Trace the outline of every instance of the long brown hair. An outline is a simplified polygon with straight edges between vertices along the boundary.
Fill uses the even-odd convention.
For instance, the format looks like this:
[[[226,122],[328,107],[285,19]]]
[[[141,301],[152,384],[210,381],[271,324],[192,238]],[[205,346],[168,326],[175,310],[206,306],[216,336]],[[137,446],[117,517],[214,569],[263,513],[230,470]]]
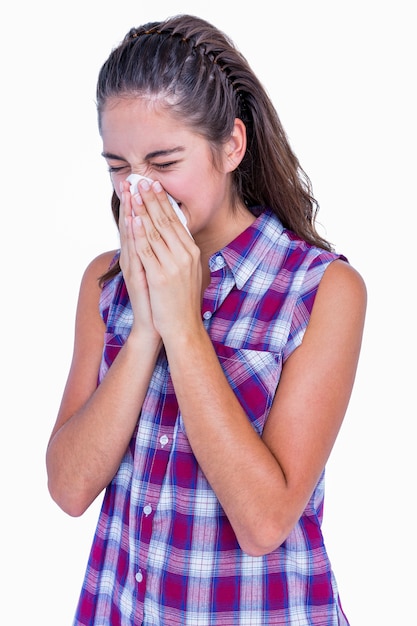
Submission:
[[[179,15],[160,22],[153,22],[130,30],[118,47],[114,49],[100,70],[97,86],[97,103],[99,122],[102,110],[109,98],[140,95],[163,96],[170,113],[176,116],[209,141],[214,152],[230,137],[236,117],[245,123],[247,135],[247,150],[242,162],[233,173],[232,188],[234,201],[240,199],[249,207],[269,207],[278,217],[283,225],[311,244],[331,251],[331,246],[314,228],[318,205],[313,196],[310,181],[292,150],[277,113],[267,93],[244,57],[225,34],[203,19],[189,15]],[[114,191],[111,203],[114,218],[118,224],[120,202]],[[120,269],[117,263],[102,278],[102,282],[114,276]]]

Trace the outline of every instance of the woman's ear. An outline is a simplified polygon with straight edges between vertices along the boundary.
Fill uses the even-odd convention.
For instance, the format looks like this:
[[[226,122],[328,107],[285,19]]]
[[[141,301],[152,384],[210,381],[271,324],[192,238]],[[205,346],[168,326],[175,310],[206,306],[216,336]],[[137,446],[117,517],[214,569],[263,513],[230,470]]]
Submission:
[[[245,155],[247,142],[246,137],[246,129],[245,125],[241,119],[236,118],[232,132],[229,139],[224,146],[224,155],[225,159],[224,164],[225,172],[232,172],[237,168]]]

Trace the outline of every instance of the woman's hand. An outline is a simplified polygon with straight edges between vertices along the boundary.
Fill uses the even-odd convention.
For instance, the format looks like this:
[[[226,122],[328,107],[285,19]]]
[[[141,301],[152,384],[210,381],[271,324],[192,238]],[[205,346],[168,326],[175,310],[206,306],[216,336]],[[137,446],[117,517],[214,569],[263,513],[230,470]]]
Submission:
[[[162,339],[177,336],[185,325],[189,329],[192,324],[201,325],[201,301],[202,275],[199,249],[177,217],[160,183],[156,182],[151,186],[144,180],[138,186],[139,192],[131,199],[135,215],[133,219],[132,231],[134,240],[134,249],[146,277],[153,323]]]
[[[132,213],[132,201],[128,183],[124,182],[121,185],[121,199],[119,219],[119,228],[121,244],[121,250],[119,262],[121,268],[131,304],[133,312],[134,318],[131,334],[133,334],[136,327],[142,329],[147,328],[159,338],[159,335],[154,327],[150,304],[149,292],[146,274],[141,260],[137,250],[134,233],[134,213]]]

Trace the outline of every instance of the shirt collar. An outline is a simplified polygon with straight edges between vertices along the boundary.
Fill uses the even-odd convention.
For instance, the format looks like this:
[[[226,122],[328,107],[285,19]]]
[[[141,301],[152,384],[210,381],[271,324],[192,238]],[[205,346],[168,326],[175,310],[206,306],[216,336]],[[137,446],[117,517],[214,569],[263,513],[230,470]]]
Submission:
[[[261,262],[273,246],[276,246],[277,240],[281,235],[284,229],[280,221],[270,209],[265,209],[254,222],[231,242],[221,250],[214,254],[209,261],[210,271],[218,271],[222,264],[220,259],[222,258],[232,273],[235,281],[236,287],[240,290],[252,275],[257,267]]]

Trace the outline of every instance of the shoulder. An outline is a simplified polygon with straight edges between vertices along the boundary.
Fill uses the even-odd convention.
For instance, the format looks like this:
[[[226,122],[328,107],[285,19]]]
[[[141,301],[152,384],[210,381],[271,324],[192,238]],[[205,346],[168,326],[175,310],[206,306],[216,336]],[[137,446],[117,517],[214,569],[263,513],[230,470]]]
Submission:
[[[356,329],[361,336],[363,328],[367,302],[367,292],[365,283],[359,272],[345,261],[341,260],[335,260],[327,266],[319,285],[316,296],[309,326],[313,329],[319,327],[324,331],[332,329],[337,332],[342,327]]]
[[[97,305],[100,299],[102,292],[102,288],[100,284],[100,279],[107,271],[115,258],[117,251],[114,250],[102,253],[90,261],[83,274],[81,282],[79,298],[79,305],[82,307],[92,308],[94,310],[98,308]]]
[[[359,272],[347,262],[341,259],[337,259],[328,264],[320,284],[319,291],[325,291],[327,295],[333,294],[336,298],[342,301],[346,298],[350,299],[354,298],[366,304],[367,292],[365,282],[363,278]]]
[[[87,266],[84,272],[83,280],[91,281],[95,281],[98,283],[100,277],[109,269],[113,262],[117,254],[118,250],[113,250],[102,253],[94,258],[90,262]]]

